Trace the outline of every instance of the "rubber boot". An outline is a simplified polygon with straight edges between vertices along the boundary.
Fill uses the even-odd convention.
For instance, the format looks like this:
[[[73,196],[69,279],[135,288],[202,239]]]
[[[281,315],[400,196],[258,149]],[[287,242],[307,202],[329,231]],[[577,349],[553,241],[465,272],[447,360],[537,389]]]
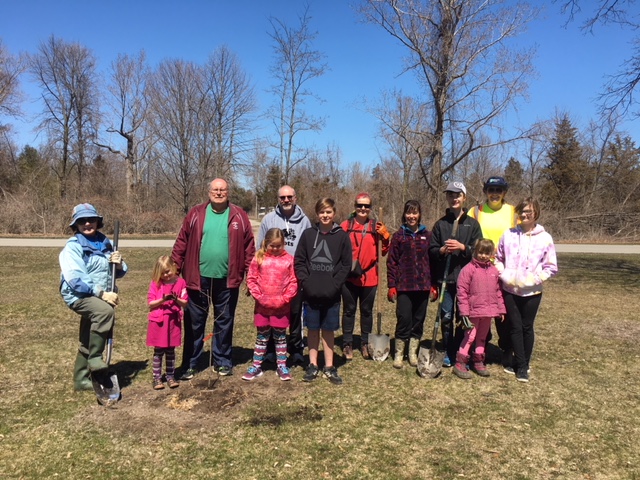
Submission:
[[[420,344],[420,340],[415,338],[411,338],[409,342],[409,350],[408,355],[409,363],[412,367],[416,367],[418,363],[418,349]]]
[[[488,371],[484,362],[485,360],[485,354],[478,354],[474,353],[471,358],[473,363],[473,370],[480,376],[485,377],[489,377],[490,375],[489,371]]]
[[[401,369],[403,365],[403,361],[405,346],[405,341],[397,339],[395,339],[395,352],[393,364],[393,367],[397,369]]]
[[[92,390],[93,386],[91,380],[89,376],[89,371],[87,361],[87,356],[78,351],[75,362],[74,369],[74,390],[79,391]]]
[[[470,358],[468,355],[464,355],[460,353],[456,353],[456,362],[453,368],[453,373],[457,376],[462,379],[468,379],[472,378],[472,376],[468,369],[467,364]]]
[[[96,332],[90,332],[88,351],[89,349],[88,362],[88,367],[91,372],[96,372],[106,370],[109,366],[103,361],[102,357],[106,342],[106,338]]]

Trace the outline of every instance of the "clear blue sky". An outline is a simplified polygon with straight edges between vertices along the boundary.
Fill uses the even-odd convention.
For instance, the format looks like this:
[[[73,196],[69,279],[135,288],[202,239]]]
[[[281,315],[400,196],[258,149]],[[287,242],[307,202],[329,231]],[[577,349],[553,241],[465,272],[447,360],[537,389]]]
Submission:
[[[237,56],[254,85],[262,112],[271,104],[267,91],[274,81],[268,76],[272,57],[269,16],[297,26],[297,17],[303,10],[302,0],[110,0],[106,1],[50,0],[8,0],[3,2],[0,17],[0,36],[10,53],[35,52],[39,43],[52,34],[67,41],[77,41],[92,50],[98,59],[98,68],[104,72],[120,52],[134,54],[144,48],[152,66],[164,58],[181,58],[201,63],[221,44],[226,44]],[[310,0],[311,27],[318,32],[315,48],[325,53],[330,72],[307,86],[325,100],[323,104],[309,104],[309,112],[326,117],[327,125],[322,133],[307,135],[303,141],[322,150],[331,143],[341,148],[344,163],[359,162],[369,165],[378,161],[377,129],[376,120],[357,106],[363,96],[374,102],[382,90],[398,87],[408,94],[416,87],[412,76],[398,77],[404,52],[389,35],[372,25],[359,23],[347,0]],[[577,22],[564,29],[558,6],[549,0],[542,15],[520,39],[523,45],[538,45],[538,54],[535,63],[538,75],[530,81],[530,100],[518,103],[518,113],[509,114],[508,123],[528,127],[535,121],[552,117],[557,110],[569,112],[580,129],[596,116],[594,101],[607,73],[616,72],[624,59],[629,56],[631,33],[615,28],[599,28],[594,36],[581,34]],[[2,123],[12,123],[19,133],[18,144],[40,144],[33,131],[33,119],[19,120],[1,118]],[[30,102],[24,105],[26,113],[34,113],[35,89],[25,84],[24,90]],[[631,123],[625,126],[631,136],[640,144],[639,128]]]

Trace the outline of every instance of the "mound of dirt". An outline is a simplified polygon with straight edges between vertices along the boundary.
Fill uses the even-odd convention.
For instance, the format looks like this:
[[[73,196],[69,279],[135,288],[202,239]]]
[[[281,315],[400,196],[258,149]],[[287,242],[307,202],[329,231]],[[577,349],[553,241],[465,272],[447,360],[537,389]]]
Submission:
[[[261,377],[252,382],[242,381],[240,372],[228,377],[220,377],[208,370],[200,373],[190,381],[181,381],[179,388],[154,391],[151,385],[138,385],[122,389],[122,399],[111,407],[104,407],[93,404],[80,414],[78,420],[82,422],[94,422],[102,428],[130,433],[134,431],[138,434],[152,434],[156,437],[180,430],[189,430],[210,429],[225,422],[238,421],[248,407],[261,405],[279,399],[285,398],[289,401],[295,398],[304,391],[302,383],[296,380],[285,382],[280,381],[274,372],[268,371]],[[307,412],[311,418],[319,415],[312,412]]]

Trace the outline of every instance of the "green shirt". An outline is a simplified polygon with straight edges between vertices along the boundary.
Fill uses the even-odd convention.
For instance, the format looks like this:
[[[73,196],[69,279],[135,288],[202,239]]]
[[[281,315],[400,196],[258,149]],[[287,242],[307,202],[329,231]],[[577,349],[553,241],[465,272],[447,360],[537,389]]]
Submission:
[[[230,209],[226,208],[222,213],[216,213],[209,204],[206,210],[206,213],[200,250],[200,272],[201,276],[218,279],[226,278],[228,274],[229,246],[228,231],[229,213]]]

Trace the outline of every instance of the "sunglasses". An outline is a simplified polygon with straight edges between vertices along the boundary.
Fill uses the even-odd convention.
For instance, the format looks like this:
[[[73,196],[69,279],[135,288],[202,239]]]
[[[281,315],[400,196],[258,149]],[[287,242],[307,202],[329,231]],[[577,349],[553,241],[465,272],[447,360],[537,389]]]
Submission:
[[[359,209],[363,208],[366,209],[370,209],[371,205],[370,204],[366,204],[356,203],[355,207]]]
[[[487,192],[490,193],[503,193],[504,191],[502,188],[498,187],[489,187],[488,189],[487,187]]]
[[[98,222],[98,218],[96,217],[89,217],[85,218],[81,218],[76,221],[76,224],[82,225],[88,223],[96,223]]]
[[[294,195],[282,195],[284,196],[279,196],[279,199],[283,201],[286,200],[292,200],[294,197]]]

